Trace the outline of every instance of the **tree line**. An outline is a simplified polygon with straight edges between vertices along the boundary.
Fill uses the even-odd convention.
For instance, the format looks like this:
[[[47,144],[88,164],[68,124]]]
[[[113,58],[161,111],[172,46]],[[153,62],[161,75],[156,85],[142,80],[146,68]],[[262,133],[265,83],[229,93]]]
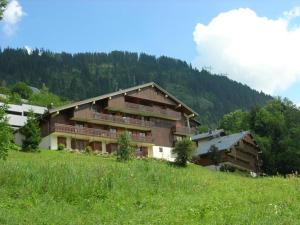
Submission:
[[[204,69],[200,71],[189,64],[183,61],[165,56],[157,57],[141,53],[142,54],[119,51],[115,51],[108,53],[83,53],[71,54],[63,52],[57,53],[41,49],[35,49],[30,54],[24,49],[15,49],[8,48],[0,50],[0,85],[5,87],[12,85],[19,81],[25,82],[27,84],[41,89],[44,83],[51,92],[63,98],[71,101],[83,99],[96,96],[141,84],[154,81],[178,98],[197,111],[202,116],[198,118],[202,123],[216,126],[223,115],[237,109],[241,109],[246,110],[255,105],[260,106],[264,105],[271,97],[260,92],[255,91],[247,86],[229,79],[225,76],[219,75],[214,75]]]
[[[271,101],[263,107],[254,107],[249,111],[238,110],[225,115],[224,116],[221,122],[221,128],[222,128],[231,133],[235,133],[244,130],[250,130],[252,133],[262,152],[263,168],[262,168],[265,173],[270,175],[283,174],[283,175],[287,174],[300,172],[300,110],[297,106],[287,99],[282,99],[278,98]]]

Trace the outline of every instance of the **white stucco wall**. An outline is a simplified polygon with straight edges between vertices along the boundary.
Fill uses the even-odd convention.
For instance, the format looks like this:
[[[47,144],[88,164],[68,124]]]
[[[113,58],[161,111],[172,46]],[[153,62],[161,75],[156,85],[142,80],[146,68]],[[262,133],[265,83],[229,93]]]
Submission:
[[[24,136],[19,132],[16,132],[14,135],[14,143],[19,146],[23,146],[22,145],[24,139]]]
[[[151,154],[152,153],[151,157],[155,158],[162,159],[169,161],[175,161],[176,156],[173,154],[172,153],[172,149],[174,149],[170,147],[158,146],[153,146],[152,150]],[[162,152],[160,152],[159,148],[162,148]]]
[[[7,116],[8,120],[8,124],[11,126],[16,127],[20,127],[24,126],[27,122],[27,117],[19,115],[15,115],[9,114]]]
[[[57,145],[57,136],[56,136],[52,134],[50,135],[49,135],[43,138],[39,146],[40,148],[53,150],[57,150],[58,146]]]

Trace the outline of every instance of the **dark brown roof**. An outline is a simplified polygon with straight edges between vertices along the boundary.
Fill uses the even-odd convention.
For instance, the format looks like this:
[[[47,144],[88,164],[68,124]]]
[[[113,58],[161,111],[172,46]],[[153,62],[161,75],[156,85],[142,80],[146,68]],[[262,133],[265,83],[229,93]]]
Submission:
[[[199,114],[185,104],[169,93],[161,87],[155,83],[153,82],[149,82],[151,83],[148,83],[129,88],[110,93],[103,95],[95,97],[80,101],[76,102],[52,109],[48,110],[50,114],[63,110],[70,108],[100,100],[118,95],[119,95],[132,91],[139,89],[140,89],[151,86],[155,87],[167,95],[174,101],[176,102],[196,116]]]

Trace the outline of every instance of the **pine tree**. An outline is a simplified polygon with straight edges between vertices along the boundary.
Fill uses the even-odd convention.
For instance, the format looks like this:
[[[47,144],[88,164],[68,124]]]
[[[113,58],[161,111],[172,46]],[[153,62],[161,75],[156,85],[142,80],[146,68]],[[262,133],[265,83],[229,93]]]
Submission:
[[[8,123],[7,116],[6,118],[6,114],[7,104],[6,106],[5,104],[0,106],[0,159],[6,159],[8,152],[12,144],[13,136],[12,131]]]
[[[120,161],[127,161],[131,159],[133,155],[133,150],[134,150],[133,146],[131,142],[131,138],[128,132],[126,131],[119,136],[118,141],[117,158]]]
[[[23,143],[22,146],[22,151],[28,152],[31,151],[35,152],[38,151],[39,144],[41,140],[41,134],[38,121],[37,120],[33,112],[32,111],[28,113],[27,122],[25,126],[21,128],[20,132],[24,137]]]

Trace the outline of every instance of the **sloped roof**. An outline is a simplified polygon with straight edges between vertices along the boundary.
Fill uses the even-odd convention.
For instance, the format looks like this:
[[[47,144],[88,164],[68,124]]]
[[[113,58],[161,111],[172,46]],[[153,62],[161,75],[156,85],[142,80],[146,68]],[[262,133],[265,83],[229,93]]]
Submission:
[[[40,90],[39,89],[35,87],[29,86],[29,87],[32,91],[34,93],[40,93]]]
[[[192,139],[194,141],[200,140],[206,138],[210,137],[214,137],[221,134],[222,133],[224,133],[224,130],[222,129],[218,129],[220,130],[214,130],[207,132],[198,134],[193,136]]]
[[[199,114],[189,107],[172,95],[165,90],[154,82],[149,82],[151,83],[148,83],[125,89],[114,92],[99,96],[76,102],[52,109],[49,110],[50,115],[51,114],[56,112],[59,111],[74,107],[85,104],[111,97],[122,94],[139,89],[140,89],[151,86],[155,87],[167,95],[174,101],[181,105],[192,113],[196,115],[194,116],[199,116],[197,115]]]
[[[215,145],[218,149],[220,151],[224,150],[229,149],[233,146],[239,141],[243,139],[246,135],[250,134],[250,132],[248,131],[244,131],[242,132],[233,134],[212,139],[212,140],[205,141],[200,143],[194,154],[196,156],[208,153],[210,150],[211,146]]]

